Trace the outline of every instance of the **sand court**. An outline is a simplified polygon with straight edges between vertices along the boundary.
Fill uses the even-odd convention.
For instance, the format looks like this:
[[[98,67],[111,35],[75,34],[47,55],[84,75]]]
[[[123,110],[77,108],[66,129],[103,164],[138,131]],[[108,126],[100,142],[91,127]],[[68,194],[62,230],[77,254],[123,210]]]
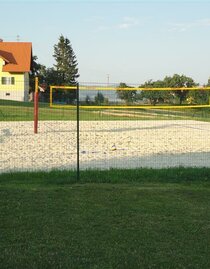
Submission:
[[[135,168],[140,167],[161,168],[182,166],[187,167],[210,167],[210,123],[197,121],[183,120],[172,120],[146,121],[134,120],[122,121],[80,121],[80,165],[81,169],[86,169]],[[41,121],[39,124],[39,132],[35,135],[33,132],[33,122],[0,122],[0,172],[19,171],[30,171],[60,169],[76,169],[77,140],[76,129],[76,121]]]

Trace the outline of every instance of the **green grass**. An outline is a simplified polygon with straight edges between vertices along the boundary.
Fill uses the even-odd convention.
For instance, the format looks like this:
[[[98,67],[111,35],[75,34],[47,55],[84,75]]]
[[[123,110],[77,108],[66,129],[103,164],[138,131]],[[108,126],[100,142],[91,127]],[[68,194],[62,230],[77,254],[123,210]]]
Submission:
[[[205,269],[210,268],[210,258],[209,254],[210,240],[210,169],[193,169],[176,168],[155,170],[150,169],[128,170],[93,171],[82,171],[80,181],[76,182],[76,171],[55,171],[49,172],[0,174],[0,269],[10,268],[20,269],[25,268],[92,268],[133,268],[155,268],[159,269],[182,268],[198,268]]]
[[[108,110],[96,110],[92,109],[90,110],[80,109],[80,119],[83,120],[144,120],[148,120],[187,119],[201,120],[206,121],[210,121],[210,113],[209,109],[183,110],[152,110],[136,109],[134,110],[130,109],[126,116],[122,109],[115,109],[115,115],[102,113]],[[6,100],[0,100],[0,121],[32,121],[34,108],[33,107],[33,103],[25,102],[10,101]],[[76,109],[61,108],[50,108],[49,104],[39,102],[39,120],[76,120]],[[139,115],[138,117],[134,117],[133,115]],[[128,108],[124,107],[127,111]]]

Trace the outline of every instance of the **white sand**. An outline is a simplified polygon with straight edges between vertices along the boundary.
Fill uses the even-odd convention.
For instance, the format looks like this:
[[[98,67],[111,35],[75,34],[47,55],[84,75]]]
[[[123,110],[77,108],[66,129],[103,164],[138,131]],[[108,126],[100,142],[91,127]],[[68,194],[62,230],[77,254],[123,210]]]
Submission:
[[[137,121],[84,121],[80,122],[80,164],[81,169],[92,168],[106,169],[113,168],[124,168],[147,167],[157,168],[181,166],[188,167],[210,167],[210,123],[194,121],[168,121]],[[0,122],[0,172],[33,170],[70,169],[76,169],[76,121],[46,121],[44,122],[39,122],[39,133],[35,135],[33,132],[33,122]],[[114,143],[117,150],[111,150]]]

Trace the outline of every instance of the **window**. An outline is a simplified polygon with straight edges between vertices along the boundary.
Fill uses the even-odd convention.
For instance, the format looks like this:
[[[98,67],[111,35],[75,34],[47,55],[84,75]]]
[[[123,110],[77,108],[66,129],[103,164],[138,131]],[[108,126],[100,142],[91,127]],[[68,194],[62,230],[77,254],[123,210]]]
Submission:
[[[6,93],[6,96],[10,96],[10,93]]]
[[[13,77],[2,77],[1,80],[2,85],[14,85],[15,83],[15,78]]]

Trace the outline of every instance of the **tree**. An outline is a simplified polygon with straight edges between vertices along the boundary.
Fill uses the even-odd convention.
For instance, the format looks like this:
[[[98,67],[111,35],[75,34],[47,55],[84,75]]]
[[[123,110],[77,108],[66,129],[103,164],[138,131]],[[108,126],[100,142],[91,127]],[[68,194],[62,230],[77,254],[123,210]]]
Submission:
[[[151,104],[155,105],[160,102],[165,103],[173,103],[175,102],[175,98],[179,98],[179,103],[180,105],[185,101],[189,94],[189,90],[176,90],[172,91],[142,91],[138,98],[142,99],[145,98],[149,100]],[[175,75],[171,76],[173,77],[167,76],[162,80],[154,81],[150,80],[139,87],[146,88],[172,88],[193,87],[199,85],[195,83],[193,79],[184,75],[173,74]]]
[[[193,87],[198,86],[198,84],[194,82],[195,81],[191,78],[184,75],[181,75],[175,74],[171,77],[166,76],[163,82],[164,82],[165,87],[177,88],[188,87]],[[186,99],[188,94],[188,90],[174,90],[173,92],[179,99],[179,104],[181,105]]]
[[[188,104],[193,104],[198,105],[207,104],[209,103],[209,99],[210,95],[209,96],[210,91],[204,90],[203,91],[202,87],[209,87],[210,85],[210,79],[209,77],[207,84],[208,85],[205,85],[201,86],[199,90],[189,90],[186,100]],[[196,86],[198,85],[197,83]]]
[[[105,99],[103,94],[100,92],[99,91],[95,97],[95,101],[96,105],[100,105],[103,104]]]
[[[54,45],[54,56],[56,63],[54,66],[56,70],[50,70],[53,71],[55,80],[57,85],[70,85],[74,84],[75,85],[79,76],[78,71],[77,65],[78,65],[75,54],[71,45],[70,41],[62,35],[59,38],[58,44]],[[76,97],[76,91],[74,90],[69,90],[64,93],[62,93],[62,97],[65,97],[67,103],[73,103]],[[60,94],[58,91],[58,95],[60,96]]]
[[[86,95],[85,102],[87,105],[90,105],[91,101],[90,96],[88,95]]]
[[[158,103],[163,103],[169,101],[171,97],[169,92],[168,91],[150,90],[142,90],[140,94],[138,95],[138,99],[142,100],[144,98],[149,100],[150,102],[150,104],[155,105]],[[142,85],[138,86],[141,88],[165,88],[164,82],[160,80],[156,81],[149,80]]]
[[[125,101],[126,105],[127,105],[134,102],[136,99],[136,92],[138,91],[134,90],[119,90],[122,88],[132,88],[126,84],[121,82],[119,85],[118,89],[116,91],[117,97],[120,98],[120,99]]]
[[[32,67],[29,77],[29,93],[32,92],[34,92],[35,88],[35,77],[38,77],[39,79],[39,81],[43,81],[45,79],[45,75],[46,67],[43,65],[37,62],[38,58],[35,54],[33,57],[32,55]]]
[[[54,53],[53,57],[55,58],[56,63],[54,66],[57,72],[57,77],[59,80],[59,84],[62,85],[67,85],[74,84],[77,82],[77,78],[79,77],[77,65],[78,65],[75,54],[71,45],[70,41],[62,35],[59,37],[59,41],[58,44],[54,45]]]
[[[195,105],[207,104],[209,99],[209,94],[207,90],[202,90],[202,89],[200,90],[195,90],[191,91],[189,89],[189,92],[188,92],[186,100],[188,104],[197,104]]]

